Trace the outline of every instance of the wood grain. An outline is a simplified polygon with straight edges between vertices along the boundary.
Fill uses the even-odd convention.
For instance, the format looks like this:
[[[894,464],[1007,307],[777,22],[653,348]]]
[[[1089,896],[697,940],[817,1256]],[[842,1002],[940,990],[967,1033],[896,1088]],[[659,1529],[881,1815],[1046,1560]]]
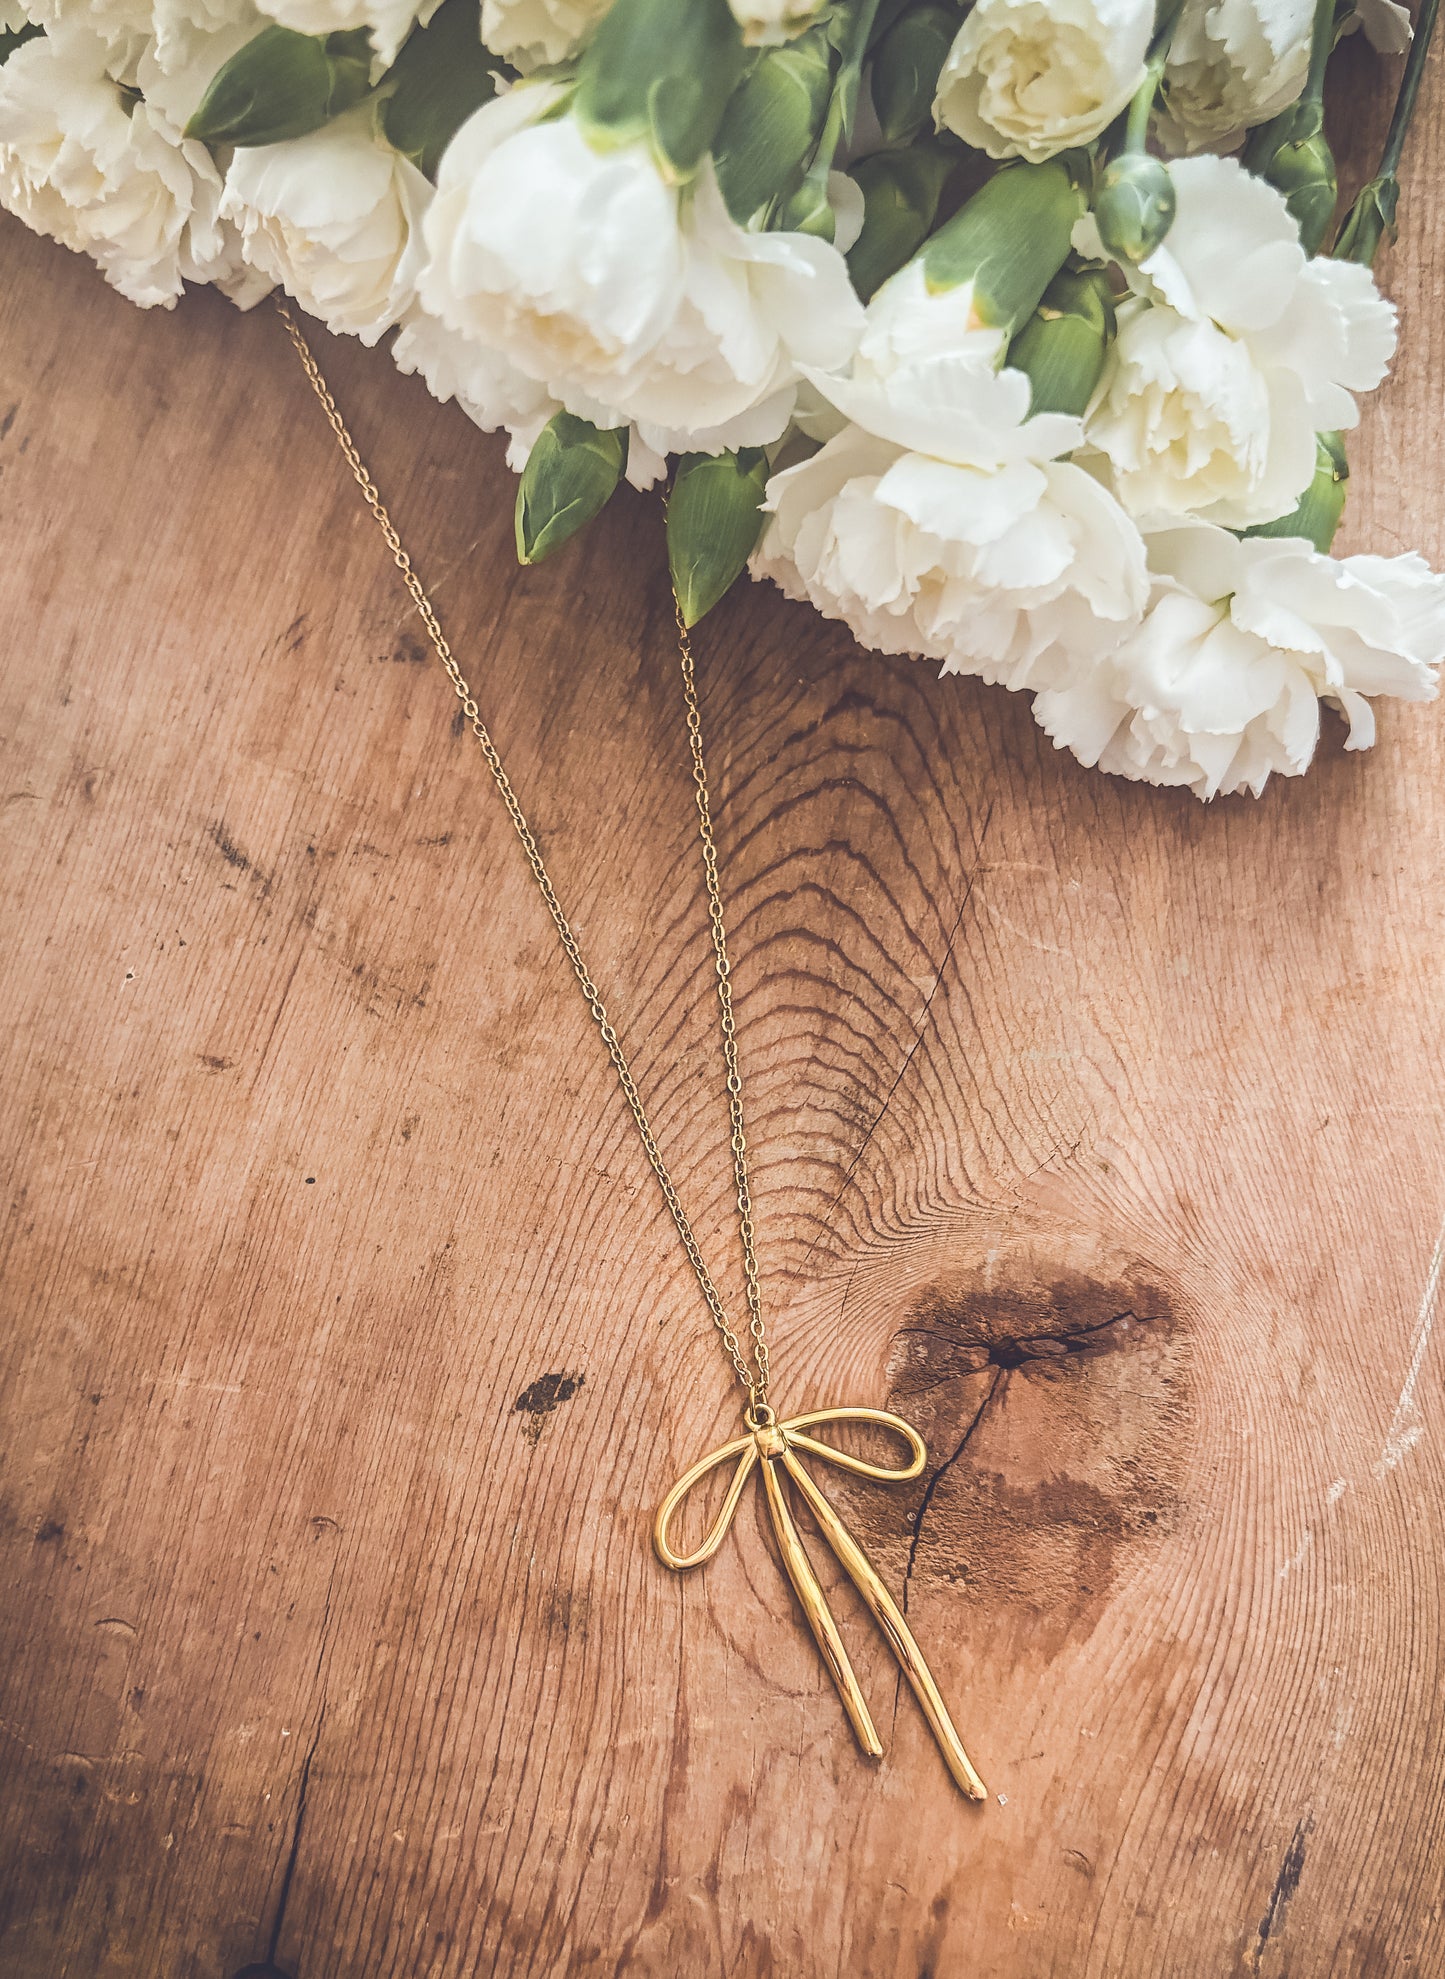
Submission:
[[[1444,1214],[1445,728],[1434,710],[1387,708],[1373,756],[1327,747],[1308,779],[1215,807],[1106,780],[1057,756],[1015,698],[870,655],[760,586],[724,605],[698,642],[733,925],[767,1299],[787,1406],[893,1399],[929,1436],[932,1463],[917,1485],[841,1492],[907,1608],[994,1797],[981,1811],[958,1801],[881,1643],[845,1619],[888,1756],[861,1764],[749,1503],[713,1566],[679,1580],[648,1551],[651,1509],[682,1466],[732,1430],[725,1367],[514,841],[273,317],[195,295],[173,317],[135,313],[79,262],[7,224],[0,494],[4,533],[4,1468],[0,1515],[0,1972],[226,1978],[258,1960],[307,1979],[539,1975],[1425,1975],[1445,1970],[1442,1788],[1440,1235]],[[519,574],[499,450],[372,353],[318,342],[445,615],[612,1001],[696,1224],[736,1285],[705,944],[656,503],[627,497],[572,554]],[[1438,503],[1445,117],[1437,85],[1423,116],[1409,235],[1386,272],[1404,311],[1404,354],[1354,448],[1350,544],[1445,553]]]

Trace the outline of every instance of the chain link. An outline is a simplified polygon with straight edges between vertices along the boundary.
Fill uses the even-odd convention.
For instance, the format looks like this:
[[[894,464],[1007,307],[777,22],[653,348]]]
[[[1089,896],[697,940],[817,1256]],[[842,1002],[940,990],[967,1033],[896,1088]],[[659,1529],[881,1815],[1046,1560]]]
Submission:
[[[714,955],[733,1162],[748,1311],[752,1365],[725,1308],[670,1175],[621,1044],[551,880],[538,845],[466,679],[451,650],[433,606],[355,444],[296,317],[286,302],[276,297],[276,307],[357,486],[376,521],[490,771],[565,952],[607,1050],[651,1166],[737,1378],[747,1392],[749,1410],[768,1414],[769,1357],[761,1305],[729,959],[693,655],[681,610],[674,595],[686,719]]]

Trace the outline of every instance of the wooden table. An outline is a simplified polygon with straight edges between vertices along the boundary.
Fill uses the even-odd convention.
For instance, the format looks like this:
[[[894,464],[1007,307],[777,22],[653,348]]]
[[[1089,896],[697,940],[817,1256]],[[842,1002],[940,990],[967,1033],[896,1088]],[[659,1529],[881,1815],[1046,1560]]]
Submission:
[[[1057,756],[1018,698],[870,655],[766,587],[743,587],[698,640],[732,912],[767,1304],[786,1404],[894,1400],[928,1435],[932,1461],[916,1484],[839,1491],[907,1607],[993,1795],[982,1810],[958,1799],[881,1640],[845,1618],[888,1754],[860,1762],[749,1499],[716,1563],[687,1580],[662,1571],[647,1544],[659,1495],[735,1421],[724,1366],[605,1062],[490,786],[273,316],[197,295],[173,315],[136,313],[79,261],[7,224],[0,457],[5,577],[4,1406],[0,1972],[209,1979],[260,1960],[307,1979],[507,1975],[1432,1975],[1445,1970],[1442,1348],[1434,1344],[1444,1208],[1445,720],[1387,706],[1374,755],[1343,755],[1336,722],[1309,778],[1214,806],[1105,779]],[[500,448],[366,351],[318,345],[467,663],[608,993],[706,1245],[736,1279],[706,948],[656,501],[625,496],[569,554],[519,573]],[[1406,316],[1398,372],[1356,443],[1349,545],[1445,554],[1439,505],[1443,172],[1386,272]],[[1445,152],[1439,89],[1416,155]]]

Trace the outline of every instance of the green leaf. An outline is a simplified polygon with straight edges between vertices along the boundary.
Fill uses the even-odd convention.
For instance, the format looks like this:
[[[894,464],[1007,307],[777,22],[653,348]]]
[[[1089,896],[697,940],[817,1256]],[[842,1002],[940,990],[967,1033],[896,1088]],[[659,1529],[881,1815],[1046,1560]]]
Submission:
[[[371,53],[368,31],[353,30],[311,37],[275,24],[262,29],[219,69],[183,134],[212,146],[254,147],[305,136],[353,106],[369,93]]]
[[[866,302],[881,284],[913,257],[931,230],[945,183],[956,161],[956,155],[930,143],[920,143],[903,150],[875,152],[850,167],[850,174],[863,192],[866,212],[862,229],[847,257],[849,272],[859,296]]]
[[[665,177],[679,183],[693,177],[712,144],[729,99],[747,64],[739,27],[725,0],[615,0],[583,57],[574,111],[581,133],[600,150],[647,140]]]
[[[1064,157],[1042,165],[1012,164],[1000,170],[927,242],[921,258],[928,286],[935,294],[973,280],[976,321],[1013,333],[1033,314],[1047,286],[1069,255],[1072,227],[1086,208],[1083,192]]]
[[[891,143],[910,144],[931,117],[940,72],[959,27],[959,16],[943,6],[925,3],[905,11],[880,42],[873,59],[870,76],[873,103],[884,138]]]
[[[1060,270],[1046,290],[1037,310],[1014,338],[1008,350],[1007,364],[1028,374],[1031,387],[1030,414],[1051,411],[1083,416],[1097,386],[1115,329],[1115,308],[1107,271],[1096,267]]]
[[[382,109],[382,129],[393,146],[410,158],[427,177],[434,180],[441,156],[459,126],[495,93],[497,61],[481,43],[479,0],[445,0],[428,25],[412,32],[384,81],[393,88]]]
[[[755,61],[727,103],[712,149],[719,185],[732,216],[741,226],[787,190],[816,143],[827,109],[832,77],[831,51],[825,36],[816,30],[783,47],[766,51]]]
[[[691,627],[713,608],[743,571],[760,535],[765,518],[761,508],[768,474],[767,456],[761,448],[747,448],[717,455],[687,454],[679,458],[667,509],[667,543],[672,582],[685,625]]]
[[[542,431],[532,449],[522,475],[514,514],[518,559],[524,565],[535,564],[559,548],[599,512],[615,490],[626,463],[629,436],[627,428],[603,430],[564,411],[557,412]]]
[[[1239,532],[1246,538],[1306,537],[1321,554],[1329,551],[1343,514],[1349,472],[1343,437],[1339,432],[1317,434],[1317,458],[1315,474],[1294,510],[1286,515]]]

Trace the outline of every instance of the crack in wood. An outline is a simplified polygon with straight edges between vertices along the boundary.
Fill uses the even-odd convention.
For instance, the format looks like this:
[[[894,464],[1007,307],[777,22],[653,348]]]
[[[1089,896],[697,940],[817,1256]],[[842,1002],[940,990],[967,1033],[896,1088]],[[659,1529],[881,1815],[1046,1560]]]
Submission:
[[[1305,1860],[1307,1839],[1314,1826],[1314,1816],[1308,1813],[1297,1823],[1283,1858],[1273,1886],[1265,1913],[1258,1926],[1257,1940],[1250,1956],[1250,1971],[1257,1974],[1268,1942],[1279,1930],[1290,1902],[1298,1888]]]
[[[952,1453],[935,1471],[929,1481],[914,1519],[903,1583],[902,1606],[907,1613],[910,1586],[926,1517],[941,1482],[961,1457],[1009,1370],[1007,1365],[998,1363],[985,1396],[964,1430]]]
[[[326,1701],[323,1697],[318,1713],[315,1731],[302,1763],[295,1818],[267,1953],[268,1964],[279,1973],[276,1962],[299,1855],[308,1799],[311,1770],[322,1732],[326,1713]]]
[[[267,1951],[267,1961],[275,1968],[297,1865],[306,1815],[312,1767],[321,1738],[328,1704],[323,1673],[326,1653],[328,1647],[334,1585],[338,1560],[333,1554],[320,1627],[313,1684],[319,1686],[321,1692],[315,1727],[301,1766],[295,1816]],[[324,1522],[339,1532],[341,1528],[329,1519]]]

